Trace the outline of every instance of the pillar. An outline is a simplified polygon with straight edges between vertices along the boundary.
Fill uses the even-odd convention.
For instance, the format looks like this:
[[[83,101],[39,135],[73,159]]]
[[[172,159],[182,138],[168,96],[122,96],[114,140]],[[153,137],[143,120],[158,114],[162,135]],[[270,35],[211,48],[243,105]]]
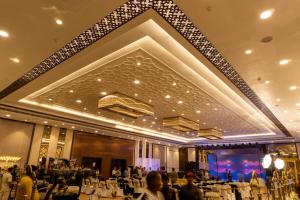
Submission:
[[[37,124],[36,124],[34,133],[31,146],[30,153],[28,161],[28,164],[32,165],[36,165],[38,164],[38,160],[40,148],[44,127],[43,125]]]

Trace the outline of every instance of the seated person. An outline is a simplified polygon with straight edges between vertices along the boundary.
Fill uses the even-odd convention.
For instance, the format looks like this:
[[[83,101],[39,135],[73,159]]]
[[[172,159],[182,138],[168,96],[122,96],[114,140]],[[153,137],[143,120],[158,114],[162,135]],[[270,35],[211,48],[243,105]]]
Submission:
[[[179,199],[182,200],[199,200],[203,199],[200,190],[193,184],[194,176],[193,172],[189,172],[186,174],[187,184],[188,185],[184,185],[181,189],[181,190],[179,194]]]
[[[162,180],[163,186],[161,190],[162,193],[165,199],[166,200],[176,200],[176,194],[175,190],[170,188],[169,185],[169,178],[167,174],[162,174]]]
[[[164,196],[163,195],[160,191],[161,187],[161,176],[158,172],[152,171],[150,172],[149,172],[146,178],[147,186],[147,188],[141,199],[144,200],[164,200]]]

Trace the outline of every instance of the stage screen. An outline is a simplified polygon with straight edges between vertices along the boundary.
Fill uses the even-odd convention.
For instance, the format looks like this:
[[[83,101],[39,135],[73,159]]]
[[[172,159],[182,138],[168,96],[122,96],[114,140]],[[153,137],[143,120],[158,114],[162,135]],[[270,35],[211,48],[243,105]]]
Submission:
[[[227,150],[216,150],[212,152],[214,153],[208,155],[209,169],[210,175],[215,177],[219,176],[221,180],[226,181],[227,179],[227,171],[231,171],[233,181],[238,181],[240,178],[244,181],[250,181],[253,170],[254,172],[255,170],[260,177],[265,178],[265,173],[261,165],[261,160],[263,156],[262,152],[257,149],[250,149],[246,150],[246,149],[241,150],[237,149],[231,149]]]

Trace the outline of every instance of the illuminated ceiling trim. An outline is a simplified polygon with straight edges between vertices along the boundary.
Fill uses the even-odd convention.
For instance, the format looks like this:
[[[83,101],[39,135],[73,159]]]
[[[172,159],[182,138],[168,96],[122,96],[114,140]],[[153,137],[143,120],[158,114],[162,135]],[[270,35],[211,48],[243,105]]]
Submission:
[[[181,117],[172,117],[170,118],[164,118],[163,121],[163,125],[164,127],[168,127],[181,131],[186,132],[193,131],[197,131],[199,128],[199,124],[195,122],[185,118]]]
[[[186,39],[221,72],[260,110],[287,136],[291,138],[291,134],[247,84],[232,66],[200,31],[177,5],[173,1],[167,0],[130,0],[109,14],[94,25],[82,33],[53,54],[6,88],[0,92],[0,99],[5,97],[24,86],[41,75],[52,69],[81,51],[92,44],[139,15],[150,9],[155,10],[160,15]]]

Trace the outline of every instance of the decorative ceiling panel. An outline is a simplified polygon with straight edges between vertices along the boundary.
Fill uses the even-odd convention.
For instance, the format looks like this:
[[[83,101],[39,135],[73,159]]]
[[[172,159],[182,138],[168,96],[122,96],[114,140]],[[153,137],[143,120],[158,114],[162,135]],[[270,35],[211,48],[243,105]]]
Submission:
[[[115,10],[102,19],[93,26],[85,31],[75,38],[73,40],[44,60],[30,71],[0,92],[0,99],[5,97],[50,70],[79,52],[111,32],[149,9],[154,9],[159,14],[171,25],[186,39],[202,54],[221,72],[259,109],[287,136],[291,136],[289,132],[247,84],[231,65],[208,40],[190,20],[185,14],[173,1],[157,0],[131,0]]]
[[[98,68],[38,96],[32,99],[32,100],[42,104],[50,104],[72,109],[79,111],[101,116],[142,127],[158,130],[189,137],[197,137],[197,131],[184,134],[162,126],[162,119],[168,117],[183,116],[200,124],[200,128],[215,128],[224,131],[226,135],[232,135],[258,133],[268,132],[264,127],[254,126],[221,104],[197,87],[195,86],[149,54],[142,50],[138,50],[117,59]],[[99,113],[98,106],[98,101],[103,95],[116,93],[117,92],[122,93],[153,106],[155,115],[153,116],[141,117],[135,120],[129,117],[102,110]],[[139,80],[140,84],[134,84],[134,80]],[[76,100],[81,100],[81,103],[76,103]]]

